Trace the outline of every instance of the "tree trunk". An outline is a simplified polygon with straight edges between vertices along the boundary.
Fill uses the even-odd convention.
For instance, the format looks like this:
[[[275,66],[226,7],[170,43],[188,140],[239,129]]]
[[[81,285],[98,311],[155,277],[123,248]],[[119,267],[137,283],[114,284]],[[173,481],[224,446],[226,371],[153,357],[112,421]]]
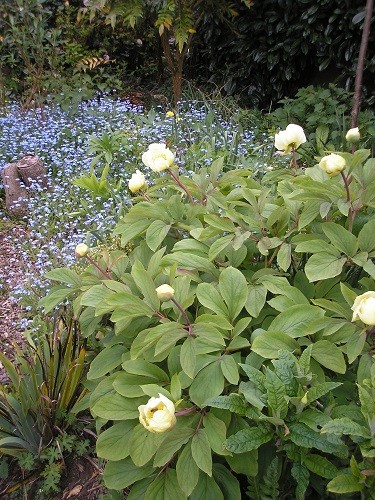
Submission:
[[[355,128],[357,125],[358,117],[360,106],[362,86],[363,75],[367,48],[370,31],[371,21],[373,9],[373,0],[367,0],[366,5],[365,17],[363,29],[360,49],[358,58],[358,62],[356,71],[355,86],[353,101],[353,106],[351,116],[351,128]]]

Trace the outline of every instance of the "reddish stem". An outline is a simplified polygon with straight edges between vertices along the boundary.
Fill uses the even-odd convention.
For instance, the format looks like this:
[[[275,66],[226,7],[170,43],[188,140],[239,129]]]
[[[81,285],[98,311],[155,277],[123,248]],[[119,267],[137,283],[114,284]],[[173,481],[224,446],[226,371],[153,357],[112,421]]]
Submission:
[[[168,168],[167,170],[178,186],[182,188],[187,195],[189,199],[192,204],[195,204],[195,202],[192,196],[186,187],[181,182],[179,179],[171,169],[172,168]]]
[[[112,280],[112,277],[109,272],[101,268],[97,262],[93,260],[90,256],[86,255],[86,259],[93,265],[104,275],[109,279]]]
[[[172,298],[171,301],[173,302],[180,312],[185,320],[185,323],[188,328],[188,334],[190,337],[191,333],[191,323],[187,315],[185,310],[182,307],[176,300],[177,299]]]

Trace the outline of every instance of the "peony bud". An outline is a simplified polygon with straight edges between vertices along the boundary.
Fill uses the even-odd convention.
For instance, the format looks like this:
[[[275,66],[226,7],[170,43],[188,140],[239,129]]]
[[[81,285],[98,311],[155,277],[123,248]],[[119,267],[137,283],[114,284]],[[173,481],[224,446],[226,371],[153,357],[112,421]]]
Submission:
[[[298,125],[294,124],[289,124],[286,129],[275,134],[275,146],[279,151],[280,154],[285,155],[295,150],[302,144],[306,142],[306,137],[302,127]]]
[[[79,258],[83,257],[88,253],[89,249],[89,248],[85,243],[81,243],[77,245],[75,249],[75,255]]]
[[[368,291],[361,295],[356,297],[352,307],[353,313],[352,321],[359,319],[367,325],[374,326],[375,324],[375,291]]]
[[[319,163],[319,167],[323,170],[330,176],[334,176],[338,174],[345,168],[346,164],[345,159],[341,156],[337,154],[332,153],[329,155],[325,156],[321,159]]]
[[[172,299],[174,296],[174,290],[171,286],[167,284],[163,284],[156,288],[156,291],[158,299],[163,302]]]
[[[360,134],[359,129],[358,127],[354,127],[356,128],[349,129],[345,137],[347,142],[351,143],[355,143],[359,142],[360,138]]]
[[[133,193],[138,192],[139,190],[147,188],[147,183],[146,183],[144,174],[140,171],[136,169],[136,173],[133,173],[131,178],[128,183],[129,190]]]
[[[139,422],[149,431],[155,433],[165,432],[171,429],[176,424],[175,409],[173,402],[163,395],[159,393],[159,398],[151,397],[146,405],[142,405],[138,407],[139,413]]]
[[[164,143],[154,143],[149,145],[148,151],[144,152],[142,156],[142,160],[145,165],[155,172],[160,172],[169,168],[173,165],[174,159],[174,155],[169,148],[168,149]]]

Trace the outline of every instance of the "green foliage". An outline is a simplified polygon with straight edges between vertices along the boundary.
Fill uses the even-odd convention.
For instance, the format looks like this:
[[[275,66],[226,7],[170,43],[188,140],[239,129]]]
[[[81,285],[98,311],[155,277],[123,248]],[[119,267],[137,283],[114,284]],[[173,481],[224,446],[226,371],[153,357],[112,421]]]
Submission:
[[[341,152],[347,164],[341,175],[329,177],[317,164],[293,172],[282,167],[263,175],[243,169],[225,171],[225,159],[187,176],[160,175],[148,190],[146,198],[138,197],[119,221],[113,235],[121,238],[121,249],[102,253],[80,274],[57,269],[48,276],[61,284],[41,302],[48,309],[55,307],[60,293],[74,297],[74,313],[80,320],[85,337],[99,331],[103,337],[101,351],[93,361],[88,372],[89,394],[75,409],[90,408],[98,427],[97,455],[107,460],[103,477],[108,488],[120,490],[131,486],[130,498],[216,498],[240,498],[239,473],[248,476],[250,498],[277,498],[288,493],[302,500],[309,490],[323,496],[325,489],[334,493],[370,492],[373,487],[375,365],[372,353],[374,328],[352,318],[351,306],[358,295],[375,288],[373,215],[375,206],[374,163],[367,150],[359,149],[353,153]],[[165,432],[150,432],[139,418],[139,408],[161,395],[175,404],[177,423]],[[156,289],[166,283],[175,290],[171,300],[161,300]],[[368,222],[359,228],[357,222],[366,215]]]

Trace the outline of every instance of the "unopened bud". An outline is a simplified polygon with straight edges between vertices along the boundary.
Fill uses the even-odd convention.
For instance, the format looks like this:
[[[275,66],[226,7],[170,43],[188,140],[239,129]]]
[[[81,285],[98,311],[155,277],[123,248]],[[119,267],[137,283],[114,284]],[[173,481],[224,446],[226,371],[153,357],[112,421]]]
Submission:
[[[171,286],[167,284],[164,284],[155,289],[159,300],[163,302],[172,299],[174,296],[174,290]]]
[[[89,248],[85,243],[81,243],[77,245],[75,251],[75,255],[79,258],[83,257],[88,253],[89,249]]]

